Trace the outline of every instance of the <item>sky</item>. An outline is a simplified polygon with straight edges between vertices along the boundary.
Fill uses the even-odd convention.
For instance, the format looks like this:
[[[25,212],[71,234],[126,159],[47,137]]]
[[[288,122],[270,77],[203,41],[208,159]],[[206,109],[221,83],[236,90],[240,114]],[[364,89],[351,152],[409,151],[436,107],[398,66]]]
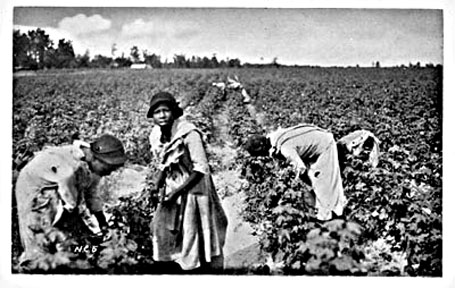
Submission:
[[[218,60],[238,58],[243,63],[271,63],[276,56],[278,63],[289,65],[350,66],[371,66],[373,62],[379,61],[382,66],[393,66],[418,62],[424,63],[443,64],[443,9],[332,9],[282,8],[208,8],[200,7],[186,8],[172,7],[168,8],[158,7],[44,7],[14,6],[13,11],[13,28],[25,33],[38,27],[45,30],[56,46],[59,39],[71,40],[76,54],[83,54],[88,50],[91,57],[98,54],[117,57],[122,55],[129,56],[131,47],[137,46],[140,51],[146,50],[171,61],[176,53],[188,56],[211,57],[215,54]]]

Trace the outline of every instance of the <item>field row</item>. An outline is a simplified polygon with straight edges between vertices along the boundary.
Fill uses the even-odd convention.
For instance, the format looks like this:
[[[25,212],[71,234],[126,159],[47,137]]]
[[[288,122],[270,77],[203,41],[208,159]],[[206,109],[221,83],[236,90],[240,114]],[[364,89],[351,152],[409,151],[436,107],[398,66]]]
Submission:
[[[223,143],[216,133],[213,120],[221,108],[227,109],[229,134],[240,149],[251,133],[262,132],[303,122],[313,123],[332,132],[337,140],[355,129],[369,129],[380,139],[382,152],[378,168],[365,167],[359,159],[349,159],[343,174],[343,183],[348,200],[346,222],[320,227],[308,221],[303,191],[310,188],[291,180],[294,173],[283,163],[272,162],[268,159],[250,159],[241,148],[234,165],[240,168],[249,184],[243,188],[248,197],[244,218],[256,225],[257,233],[261,235],[261,248],[273,256],[277,263],[284,262],[284,273],[296,274],[325,274],[414,275],[437,276],[442,274],[442,77],[438,68],[413,69],[335,68],[287,68],[281,69],[196,70],[102,71],[75,74],[69,73],[48,74],[42,73],[35,76],[14,78],[13,119],[13,162],[20,169],[20,160],[48,144],[57,145],[70,142],[74,134],[79,134],[82,139],[90,140],[101,133],[109,132],[119,137],[125,144],[130,163],[149,165],[153,160],[148,152],[148,137],[152,124],[145,116],[151,95],[161,90],[174,93],[191,113],[190,117],[205,133],[210,144]],[[118,210],[127,215],[127,224],[138,229],[120,235],[138,244],[141,240],[142,227],[154,216],[145,204],[126,199]],[[236,74],[251,96],[255,110],[263,116],[264,126],[260,125],[243,103],[239,92],[229,92],[225,96],[211,83],[221,81]],[[144,216],[144,219],[135,219],[133,213]],[[136,251],[136,257],[147,255]],[[328,248],[322,252],[321,245]]]

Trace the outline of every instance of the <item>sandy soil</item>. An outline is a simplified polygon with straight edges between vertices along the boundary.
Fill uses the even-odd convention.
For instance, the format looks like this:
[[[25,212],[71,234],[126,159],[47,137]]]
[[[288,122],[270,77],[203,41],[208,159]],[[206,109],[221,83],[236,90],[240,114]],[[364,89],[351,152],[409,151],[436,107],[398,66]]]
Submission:
[[[253,230],[249,224],[242,219],[241,212],[244,204],[243,195],[240,191],[242,181],[239,176],[239,171],[227,169],[235,158],[237,153],[235,149],[232,145],[232,140],[229,134],[228,128],[228,118],[226,109],[222,109],[220,113],[216,114],[214,121],[216,129],[215,134],[219,139],[222,139],[222,144],[217,147],[212,146],[208,148],[220,158],[222,162],[221,165],[222,169],[213,175],[215,184],[222,197],[222,204],[229,221],[226,241],[224,249],[225,257],[225,269],[239,269],[248,267],[260,261],[261,257],[258,242],[258,238],[252,234]]]

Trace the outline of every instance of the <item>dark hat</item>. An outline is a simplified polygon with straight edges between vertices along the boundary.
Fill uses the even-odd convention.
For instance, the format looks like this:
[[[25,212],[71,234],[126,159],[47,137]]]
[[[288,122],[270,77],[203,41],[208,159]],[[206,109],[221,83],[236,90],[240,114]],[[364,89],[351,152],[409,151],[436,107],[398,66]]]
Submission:
[[[268,152],[271,147],[270,141],[266,136],[260,135],[252,135],[247,141],[244,146],[245,149],[253,156],[267,156]]]
[[[147,118],[152,118],[154,110],[160,105],[158,104],[167,104],[171,110],[173,114],[174,118],[178,118],[183,115],[183,110],[179,107],[178,103],[179,104],[176,100],[173,95],[167,92],[160,92],[152,96],[150,103],[150,107],[147,114]]]
[[[108,134],[104,134],[97,139],[92,143],[90,145],[91,152],[93,153],[94,157],[107,164],[112,165],[122,165],[126,162],[127,158],[126,159],[125,151],[123,145],[119,139],[113,136]]]

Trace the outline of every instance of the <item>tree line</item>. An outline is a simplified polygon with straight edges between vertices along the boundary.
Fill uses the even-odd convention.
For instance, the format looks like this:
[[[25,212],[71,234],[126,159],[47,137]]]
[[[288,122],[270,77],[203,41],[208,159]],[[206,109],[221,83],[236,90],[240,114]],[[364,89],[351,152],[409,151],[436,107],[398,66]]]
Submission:
[[[112,57],[105,56],[98,54],[91,58],[88,50],[82,55],[76,55],[71,40],[60,39],[55,48],[53,42],[43,29],[38,28],[35,30],[30,30],[26,33],[21,33],[20,30],[13,30],[13,70],[31,70],[61,68],[120,68],[129,67],[134,63],[143,63],[153,68],[228,68],[251,67],[255,68],[264,67],[281,67],[286,65],[279,64],[276,57],[269,64],[258,64],[242,63],[238,58],[232,59],[218,60],[215,54],[211,57],[203,57],[195,56],[187,57],[182,54],[178,55],[174,55],[172,61],[164,60],[158,55],[154,53],[150,53],[146,50],[141,50],[136,46],[131,47],[128,57],[123,52],[121,56],[114,57],[116,48],[114,43],[111,51]],[[409,63],[409,66],[401,65],[396,67],[405,68],[421,68],[420,61],[415,64]],[[380,61],[373,61],[371,67],[380,68],[381,66]],[[435,67],[432,63],[427,63],[425,67]],[[440,63],[436,67],[443,67]]]
[[[130,50],[130,55],[126,56],[122,52],[122,55],[117,57],[109,57],[98,54],[91,58],[88,50],[82,55],[76,55],[71,40],[60,39],[55,47],[53,42],[43,29],[38,28],[35,30],[30,30],[26,33],[21,33],[20,30],[13,30],[13,70],[29,69],[31,70],[59,68],[118,68],[129,67],[134,63],[143,63],[148,65],[153,68],[235,68],[242,67],[241,61],[238,59],[217,60],[215,53],[211,58],[194,56],[188,58],[184,55],[174,55],[172,62],[168,62],[167,58],[163,63],[161,56],[154,53],[150,53],[146,50],[140,51],[137,46],[133,46]],[[113,45],[112,50],[113,56],[115,51],[115,45]]]

